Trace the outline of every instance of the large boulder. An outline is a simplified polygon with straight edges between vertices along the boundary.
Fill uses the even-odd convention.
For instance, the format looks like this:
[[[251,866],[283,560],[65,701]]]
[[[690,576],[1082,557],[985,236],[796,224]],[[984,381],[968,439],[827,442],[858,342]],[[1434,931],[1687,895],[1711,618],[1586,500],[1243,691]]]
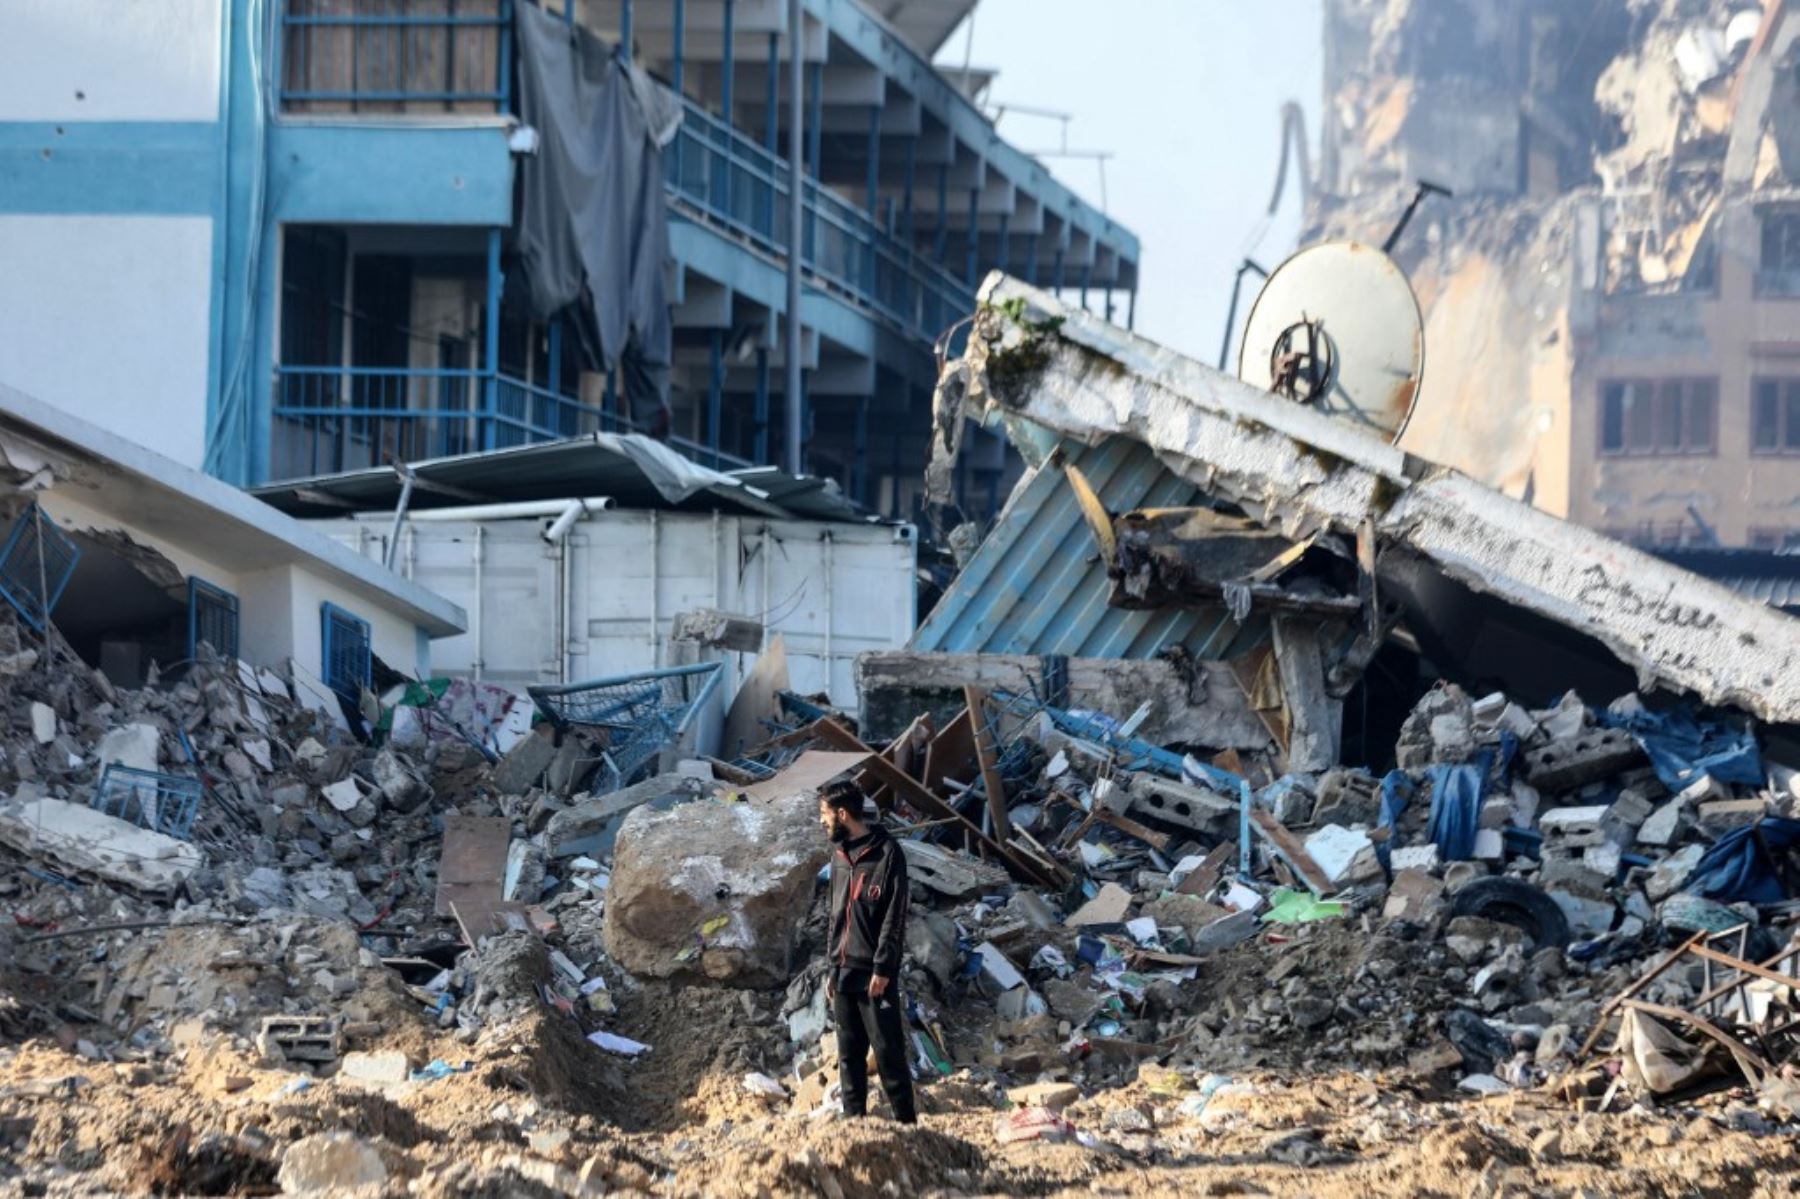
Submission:
[[[714,982],[751,989],[785,985],[791,973],[795,933],[804,918],[830,847],[817,821],[816,799],[809,792],[770,800],[700,800],[667,808],[639,807],[625,818],[618,833],[605,905],[604,936],[607,951],[620,966],[637,975]]]

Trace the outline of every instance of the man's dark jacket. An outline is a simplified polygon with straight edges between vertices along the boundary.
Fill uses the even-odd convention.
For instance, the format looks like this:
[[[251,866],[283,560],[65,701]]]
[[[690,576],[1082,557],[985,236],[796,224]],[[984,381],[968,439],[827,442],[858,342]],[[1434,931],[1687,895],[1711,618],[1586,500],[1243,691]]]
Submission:
[[[831,963],[836,969],[867,969],[874,974],[897,980],[903,952],[909,896],[905,857],[898,843],[878,824],[864,836],[838,846],[833,858],[829,901],[830,921],[827,947]]]

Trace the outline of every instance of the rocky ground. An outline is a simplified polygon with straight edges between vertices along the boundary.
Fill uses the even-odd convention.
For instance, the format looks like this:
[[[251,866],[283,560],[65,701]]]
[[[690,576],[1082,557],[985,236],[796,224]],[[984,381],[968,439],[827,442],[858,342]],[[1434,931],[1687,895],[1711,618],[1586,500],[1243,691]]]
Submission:
[[[1441,690],[1410,720],[1399,749],[1413,780],[1449,791],[1446,761],[1494,793],[1470,793],[1465,832],[1542,829],[1543,850],[1441,861],[1421,794],[1396,822],[1377,813],[1385,781],[1352,772],[1267,783],[1256,806],[1294,825],[1332,870],[1340,900],[1318,905],[1263,848],[1245,875],[1206,822],[1236,809],[1194,782],[1122,778],[1126,794],[1194,802],[1202,828],[1092,819],[1112,752],[1033,725],[1042,744],[1007,747],[1009,799],[1069,877],[1064,888],[1030,886],[940,840],[906,842],[916,884],[904,975],[925,1115],[917,1128],[835,1117],[833,1049],[820,996],[824,848],[806,788],[720,790],[676,771],[625,790],[582,790],[597,753],[581,736],[525,736],[492,761],[461,736],[370,745],[273,674],[205,661],[166,686],[116,691],[56,645],[19,649],[0,627],[0,783],[0,1034],[0,1194],[704,1195],[1121,1194],[1738,1195],[1792,1191],[1800,1089],[1787,1066],[1792,998],[1777,983],[1757,1024],[1731,1024],[1777,1067],[1753,1088],[1728,1056],[1690,1057],[1680,1041],[1635,1047],[1637,1076],[1621,1068],[1606,1004],[1707,921],[1751,926],[1729,952],[1765,960],[1793,938],[1788,903],[1722,903],[1679,891],[1712,838],[1708,814],[1791,815],[1792,773],[1727,788],[1708,775],[1689,797],[1665,795],[1631,744],[1600,734],[1578,706],[1527,714]],[[194,827],[167,835],[93,814],[108,762],[204,782]],[[1599,737],[1595,772],[1546,804],[1484,755],[1512,725],[1533,770],[1567,771],[1531,755]],[[1672,1012],[1699,1004],[1716,967],[1688,960],[1658,976],[1637,997]],[[466,820],[487,820],[498,855],[476,869],[444,847]],[[1544,911],[1462,910],[1475,888],[1526,887]],[[1679,1086],[1645,1089],[1663,1050],[1681,1058]],[[446,883],[464,905],[446,914],[436,902]]]
[[[937,998],[952,1072],[923,1085],[922,1124],[902,1129],[881,1116],[845,1123],[805,1088],[807,1048],[790,1042],[782,993],[634,980],[614,971],[609,1030],[653,1046],[634,1060],[603,1054],[583,1039],[581,1024],[538,1000],[548,969],[541,943],[524,933],[490,942],[472,968],[485,1019],[477,1036],[430,1020],[392,969],[360,965],[330,1002],[360,1020],[341,1060],[316,1066],[279,1060],[257,1044],[248,1015],[310,993],[303,971],[322,953],[356,957],[344,925],[318,919],[281,927],[207,925],[147,931],[132,947],[144,978],[177,978],[169,1009],[144,1016],[141,1035],[101,1049],[60,1029],[0,1048],[0,1195],[339,1193],[450,1196],[601,1194],[713,1195],[1114,1194],[1733,1195],[1788,1193],[1800,1171],[1800,1151],[1776,1108],[1731,1085],[1678,1103],[1617,1105],[1602,1115],[1562,1078],[1496,1095],[1471,1094],[1433,1053],[1457,998],[1442,976],[1447,949],[1401,927],[1340,921],[1272,931],[1214,956],[1186,1001],[1163,1013],[1167,1065],[1117,1060],[1103,1039],[1051,1050],[997,1016],[978,988]],[[1060,1112],[1047,1137],[1014,1142],[1008,1124],[1032,1104]],[[782,1082],[785,1095],[760,1095],[745,1080],[758,1072]],[[1611,986],[1606,969],[1570,963],[1565,969]],[[409,1076],[408,1067],[434,1061],[441,1076]],[[1303,999],[1328,997],[1324,1018]]]
[[[1770,1119],[1728,1092],[1677,1105],[1584,1115],[1547,1090],[1475,1098],[1411,1071],[1243,1070],[1194,1090],[1150,1069],[1142,1079],[1076,1099],[1065,1108],[1070,1139],[1001,1144],[1005,1095],[991,1071],[969,1066],[925,1088],[922,1124],[904,1129],[880,1117],[850,1123],[749,1094],[742,1081],[747,1067],[774,1066],[785,1050],[767,998],[699,988],[644,987],[626,997],[617,1029],[661,1044],[644,1058],[622,1063],[594,1055],[555,1018],[534,1014],[475,1046],[401,1022],[370,1046],[449,1056],[459,1071],[434,1080],[366,1084],[268,1064],[243,1039],[204,1033],[168,1055],[142,1062],[93,1062],[40,1040],[0,1053],[0,1194],[257,1194],[318,1184],[331,1193],[455,1196],[644,1193],[666,1195],[1154,1194],[1733,1195],[1788,1193],[1800,1171],[1800,1150]]]

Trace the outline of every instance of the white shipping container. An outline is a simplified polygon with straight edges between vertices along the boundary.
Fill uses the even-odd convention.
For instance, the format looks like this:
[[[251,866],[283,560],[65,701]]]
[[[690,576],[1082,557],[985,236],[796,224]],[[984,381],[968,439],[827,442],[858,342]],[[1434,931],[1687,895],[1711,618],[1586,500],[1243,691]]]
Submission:
[[[583,515],[558,543],[544,538],[555,517],[408,520],[401,525],[393,565],[398,572],[462,606],[469,618],[468,633],[431,643],[433,673],[487,680],[519,691],[532,684],[582,681],[714,658],[723,659],[722,695],[732,696],[757,654],[707,651],[669,642],[673,619],[684,610],[711,608],[762,619],[769,634],[783,634],[791,688],[803,694],[827,693],[836,707],[855,710],[854,658],[863,651],[904,647],[916,624],[916,533],[913,527],[779,520],[751,516],[611,509]],[[383,559],[393,526],[392,516],[372,515],[311,523],[375,560]]]

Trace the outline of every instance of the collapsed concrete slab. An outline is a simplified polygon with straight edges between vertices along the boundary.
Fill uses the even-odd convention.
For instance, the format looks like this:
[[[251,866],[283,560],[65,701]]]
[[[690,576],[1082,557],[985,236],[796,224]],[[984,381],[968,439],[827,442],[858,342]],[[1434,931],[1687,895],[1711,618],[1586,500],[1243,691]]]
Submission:
[[[1066,695],[1052,701],[1063,707],[1129,714],[1148,701],[1151,710],[1138,735],[1156,743],[1194,743],[1222,748],[1261,749],[1269,743],[1269,734],[1224,663],[1199,661],[1183,667],[1165,659],[1075,658],[1065,662]],[[921,711],[930,713],[941,729],[964,707],[966,685],[993,690],[1026,691],[1045,671],[1044,655],[946,653],[899,650],[863,652],[856,660],[856,680],[867,741],[878,745],[899,735]]]
[[[1800,630],[1789,617],[1616,541],[1515,501],[1449,468],[1427,463],[1344,421],[1260,390],[1111,324],[998,272],[984,283],[967,350],[939,382],[938,425],[952,409],[1005,425],[1036,466],[1053,460],[1059,442],[1090,446],[1121,437],[1148,446],[1169,471],[1292,539],[1326,536],[1367,540],[1381,586],[1405,605],[1408,628],[1435,656],[1475,675],[1501,677],[1520,693],[1550,693],[1580,665],[1595,673],[1595,689],[1659,688],[1691,694],[1707,704],[1732,705],[1777,724],[1800,721]]]
[[[42,855],[74,873],[89,873],[143,892],[162,893],[174,889],[205,862],[203,852],[192,844],[126,822],[85,806],[49,798],[15,799],[0,805],[0,842],[23,853]]]
[[[814,794],[807,792],[766,800],[696,801],[661,811],[647,806],[635,808],[619,828],[602,929],[607,950],[620,966],[640,976],[708,981],[749,988],[780,986],[790,978],[795,933],[803,919],[830,848],[819,827]]]

